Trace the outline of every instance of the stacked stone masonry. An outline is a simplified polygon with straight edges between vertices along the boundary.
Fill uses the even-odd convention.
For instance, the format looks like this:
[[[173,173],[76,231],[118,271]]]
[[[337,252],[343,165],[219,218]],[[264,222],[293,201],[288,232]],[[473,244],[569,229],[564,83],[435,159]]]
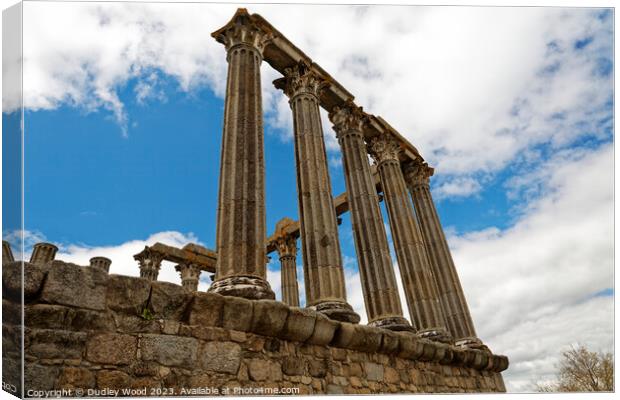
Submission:
[[[223,391],[238,388],[299,388],[299,394],[438,392],[484,392],[505,391],[501,371],[507,368],[508,358],[482,350],[461,348],[417,337],[413,334],[331,320],[313,310],[293,307],[271,300],[251,300],[212,293],[186,291],[181,285],[133,277],[107,274],[102,268],[51,261],[45,264],[24,263],[25,390],[80,389],[84,390],[147,389],[147,395],[197,394],[206,387]],[[19,348],[21,325],[21,262],[10,262],[3,265],[3,381],[18,384],[20,359]]]

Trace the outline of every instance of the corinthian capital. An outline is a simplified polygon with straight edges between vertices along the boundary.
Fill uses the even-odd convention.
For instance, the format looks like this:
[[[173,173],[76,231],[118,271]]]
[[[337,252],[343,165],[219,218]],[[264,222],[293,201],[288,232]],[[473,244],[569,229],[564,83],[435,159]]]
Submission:
[[[433,168],[428,166],[428,164],[417,158],[416,160],[409,162],[403,166],[403,171],[405,179],[410,186],[415,187],[420,185],[424,185],[428,186],[430,179],[434,172]]]
[[[371,139],[368,145],[368,150],[375,163],[380,164],[386,161],[394,160],[398,161],[399,155],[402,151],[397,141],[386,135],[379,136],[376,136]]]
[[[364,113],[362,107],[357,106],[350,100],[343,105],[334,107],[329,114],[329,118],[334,125],[332,126],[336,132],[338,137],[348,132],[360,132],[361,134],[364,125],[368,119],[368,115]]]
[[[300,94],[309,94],[318,98],[321,92],[328,84],[326,81],[311,70],[310,66],[302,61],[293,67],[286,68],[284,72],[284,77],[277,79],[272,82],[277,89],[283,90],[286,95],[291,99]]]
[[[261,55],[266,45],[274,38],[274,34],[256,23],[254,18],[249,14],[245,8],[239,8],[231,20],[223,27],[211,34],[217,41],[225,45],[227,51],[238,45],[245,45],[253,48],[259,51]]]
[[[291,235],[287,235],[281,237],[277,239],[276,244],[277,250],[280,258],[287,257],[295,257],[297,248],[296,245],[296,238]]]

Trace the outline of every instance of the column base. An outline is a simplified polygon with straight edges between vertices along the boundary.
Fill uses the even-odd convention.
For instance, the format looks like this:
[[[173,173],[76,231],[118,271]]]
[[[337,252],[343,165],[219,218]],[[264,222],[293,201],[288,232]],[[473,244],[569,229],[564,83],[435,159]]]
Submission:
[[[226,296],[230,296],[241,297],[253,300],[268,299],[275,299],[275,295],[267,281],[261,278],[254,276],[229,276],[213,282],[208,291]]]
[[[372,321],[368,323],[368,326],[386,329],[394,331],[406,331],[415,332],[415,330],[407,320],[403,317],[394,316],[396,317],[388,317]]]
[[[445,330],[440,328],[433,328],[429,329],[423,330],[416,332],[417,337],[428,339],[439,342],[449,344],[454,344],[454,340],[452,336]]]
[[[483,350],[481,351],[491,352],[489,348],[477,337],[468,337],[464,338],[461,338],[455,341],[456,346],[465,348]]]
[[[352,307],[346,302],[328,301],[320,303],[307,307],[325,315],[329,318],[335,320],[343,322],[347,322],[355,324],[359,323],[360,319],[359,315],[353,311]]]

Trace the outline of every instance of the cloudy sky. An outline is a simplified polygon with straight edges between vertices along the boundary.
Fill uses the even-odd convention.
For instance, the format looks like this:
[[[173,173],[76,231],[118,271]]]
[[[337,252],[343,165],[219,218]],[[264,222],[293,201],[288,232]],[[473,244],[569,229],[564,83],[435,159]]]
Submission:
[[[366,111],[383,117],[414,145],[437,171],[431,186],[479,335],[495,352],[507,355],[512,363],[504,375],[509,391],[529,391],[534,383],[552,378],[559,354],[572,344],[583,343],[595,350],[613,351],[613,11],[605,9],[552,8],[248,5],[249,11],[259,13],[347,88]],[[24,71],[26,206],[27,245],[45,239],[61,246],[60,259],[86,264],[92,255],[111,257],[113,273],[139,274],[131,255],[157,240],[177,247],[195,241],[213,249],[226,61],[224,48],[209,36],[230,19],[237,4],[31,3],[24,5]],[[270,84],[280,75],[264,63],[262,73],[266,142],[267,223],[270,234],[280,217],[297,218],[291,113],[286,98]],[[366,320],[349,220],[347,215],[339,230],[351,304]],[[339,148],[327,117],[323,117],[334,196],[345,190]],[[20,101],[7,96],[3,100],[3,122],[10,125]],[[269,265],[269,280],[279,296],[279,268],[275,255]],[[14,242],[13,217],[4,211],[3,237]],[[161,279],[180,282],[172,265],[163,265]],[[12,158],[5,145],[2,159]],[[200,290],[208,288],[206,276]]]

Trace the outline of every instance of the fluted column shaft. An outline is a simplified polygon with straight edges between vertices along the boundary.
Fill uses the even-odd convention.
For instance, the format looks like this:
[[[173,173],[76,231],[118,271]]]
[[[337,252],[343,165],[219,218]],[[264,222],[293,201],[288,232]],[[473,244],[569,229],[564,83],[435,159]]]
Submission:
[[[366,311],[369,325],[396,330],[411,330],[412,328],[408,321],[404,318],[388,244],[385,228],[379,205],[379,201],[367,154],[366,145],[363,137],[362,128],[366,117],[361,108],[348,104],[342,107],[335,108],[330,114],[342,150],[345,179],[355,245]]]
[[[324,84],[307,67],[301,64],[293,68],[289,68],[285,77],[274,81],[276,87],[282,89],[291,98],[289,102],[293,113],[297,175],[297,183],[301,229],[302,255],[304,267],[307,306],[314,308],[331,318],[344,321],[359,322],[359,316],[353,312],[352,307],[347,303],[341,252],[338,237],[337,219],[334,206],[319,108],[319,94]]]
[[[296,238],[289,235],[279,239],[277,243],[277,249],[281,266],[281,281],[282,301],[287,305],[299,307],[299,292],[297,278],[296,251],[297,251],[296,242]]]
[[[369,144],[369,150],[378,165],[382,185],[390,223],[395,250],[403,283],[405,294],[412,320],[419,335],[441,341],[450,341],[438,295],[435,281],[433,277],[419,227],[416,221],[401,169],[399,158],[400,149],[398,143],[386,136],[374,137]]]
[[[437,282],[439,298],[442,306],[448,329],[457,342],[469,345],[481,343],[476,334],[474,326],[455,265],[436,209],[430,192],[429,179],[434,170],[424,163],[418,162],[412,162],[404,167],[405,178],[412,196],[418,221],[429,258],[430,264]]]
[[[217,220],[217,259],[215,280],[209,290],[220,294],[244,297],[253,299],[274,298],[274,294],[266,280],[266,256],[265,252],[266,236],[264,168],[264,139],[262,109],[260,67],[262,60],[262,51],[268,35],[255,27],[251,16],[241,8],[228,24],[211,35],[225,45],[227,50],[228,70],[221,155]]]

